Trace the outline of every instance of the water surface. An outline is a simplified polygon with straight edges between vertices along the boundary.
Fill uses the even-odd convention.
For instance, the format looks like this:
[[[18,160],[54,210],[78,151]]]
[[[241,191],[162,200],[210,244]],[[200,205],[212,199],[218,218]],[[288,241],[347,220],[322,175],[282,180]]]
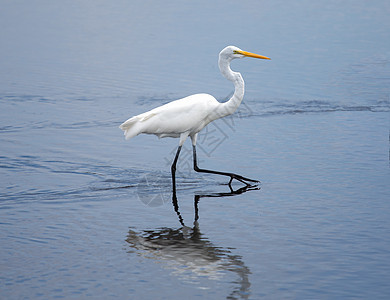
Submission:
[[[304,1],[289,4],[279,1],[208,2],[182,3],[78,1],[62,3],[39,1],[34,3],[6,1],[1,9],[0,83],[0,296],[9,299],[47,298],[214,299],[323,299],[336,298],[387,299],[390,294],[389,178],[390,42],[388,37],[390,5],[385,1],[366,2]],[[178,167],[177,202],[172,202],[170,167],[178,140],[141,136],[126,142],[117,126],[130,116],[192,93],[207,92],[225,102],[233,88],[218,72],[217,53],[228,44],[271,57],[271,61],[247,59],[233,62],[232,69],[242,72],[246,85],[246,96],[238,111],[232,116],[209,125],[199,137],[198,153],[200,167],[234,172],[262,181],[259,186],[245,190],[236,182],[230,190],[226,178],[192,172],[191,143],[184,145]]]

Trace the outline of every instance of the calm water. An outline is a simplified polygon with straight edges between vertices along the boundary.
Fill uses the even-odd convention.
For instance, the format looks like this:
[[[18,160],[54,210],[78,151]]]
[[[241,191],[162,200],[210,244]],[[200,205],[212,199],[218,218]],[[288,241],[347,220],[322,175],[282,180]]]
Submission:
[[[260,299],[388,299],[390,295],[390,200],[389,178],[390,46],[389,1],[300,1],[287,4],[283,1],[197,2],[190,4],[179,2],[79,1],[56,2],[50,1],[3,1],[0,16],[0,200],[0,299],[88,298],[99,299]],[[126,142],[117,125],[131,116],[172,100],[194,93],[208,92],[224,102],[233,88],[219,73],[217,59],[218,51],[230,44],[271,57],[271,61],[247,59],[233,62],[232,69],[242,72],[246,85],[246,96],[238,112],[229,118],[210,124],[199,137],[199,166],[235,172],[262,181],[260,186],[246,190],[236,183],[230,191],[225,178],[194,173],[191,169],[190,143],[185,144],[178,168],[177,203],[172,202],[170,167],[178,140],[142,136]]]

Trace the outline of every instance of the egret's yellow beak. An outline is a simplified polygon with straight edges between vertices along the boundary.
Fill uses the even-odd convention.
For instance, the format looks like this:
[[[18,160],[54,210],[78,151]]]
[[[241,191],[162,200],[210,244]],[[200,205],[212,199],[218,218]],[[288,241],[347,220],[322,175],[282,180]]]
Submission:
[[[261,59],[265,59],[269,60],[271,59],[265,56],[260,55],[245,51],[239,51],[237,50],[234,52],[248,57],[258,58]]]

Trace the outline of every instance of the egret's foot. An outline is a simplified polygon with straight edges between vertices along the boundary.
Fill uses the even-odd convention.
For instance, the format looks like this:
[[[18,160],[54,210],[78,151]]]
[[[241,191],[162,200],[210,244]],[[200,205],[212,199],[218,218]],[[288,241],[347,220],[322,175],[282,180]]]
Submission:
[[[231,173],[230,174],[226,176],[230,176],[229,187],[234,179],[243,183],[247,186],[251,186],[253,185],[247,182],[255,183],[254,184],[254,186],[261,182],[260,181],[244,177],[243,176]]]

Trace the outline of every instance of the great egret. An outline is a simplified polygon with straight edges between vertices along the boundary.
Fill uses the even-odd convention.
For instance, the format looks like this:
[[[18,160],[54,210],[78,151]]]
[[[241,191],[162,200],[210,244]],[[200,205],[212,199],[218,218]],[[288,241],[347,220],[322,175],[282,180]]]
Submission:
[[[271,59],[264,56],[244,51],[234,46],[228,46],[219,53],[219,68],[223,76],[234,83],[235,91],[229,101],[222,103],[218,102],[214,97],[208,94],[196,94],[177,100],[171,102],[131,118],[126,121],[119,126],[124,132],[126,140],[142,133],[149,134],[154,134],[160,138],[167,137],[172,137],[179,138],[179,145],[173,162],[171,166],[173,185],[175,188],[175,174],[177,161],[183,144],[189,135],[191,139],[193,147],[193,162],[195,171],[222,175],[230,177],[229,186],[234,178],[235,179],[249,185],[246,181],[253,182],[259,181],[251,179],[232,173],[201,169],[197,166],[196,149],[196,145],[198,133],[207,125],[214,120],[233,114],[237,109],[243,99],[244,93],[244,82],[240,73],[231,70],[230,64],[233,59],[246,57],[250,57],[264,59]]]

